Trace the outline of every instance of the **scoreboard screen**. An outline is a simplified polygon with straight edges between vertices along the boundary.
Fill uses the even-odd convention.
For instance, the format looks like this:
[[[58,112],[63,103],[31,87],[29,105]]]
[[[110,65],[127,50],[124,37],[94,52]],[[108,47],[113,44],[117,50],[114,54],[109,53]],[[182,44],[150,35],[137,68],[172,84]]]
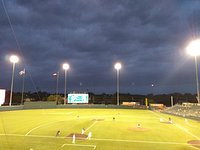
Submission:
[[[89,96],[87,95],[89,94],[68,94],[68,103],[88,103]]]
[[[5,99],[5,95],[6,91],[5,89],[0,89],[0,105],[4,103]]]

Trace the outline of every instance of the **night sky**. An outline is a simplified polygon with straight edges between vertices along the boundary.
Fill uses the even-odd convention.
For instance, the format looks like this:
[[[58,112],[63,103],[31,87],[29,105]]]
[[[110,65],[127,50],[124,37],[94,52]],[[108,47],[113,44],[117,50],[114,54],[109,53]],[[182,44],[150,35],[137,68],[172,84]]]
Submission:
[[[61,65],[65,62],[68,62],[70,66],[67,76],[67,91],[105,93],[116,93],[116,71],[114,68],[114,64],[119,61],[122,65],[120,72],[120,91],[124,93],[141,94],[146,94],[171,93],[175,92],[188,93],[196,93],[196,87],[194,58],[186,53],[185,49],[190,41],[200,37],[200,0],[31,0],[1,0],[0,7],[0,88],[10,89],[12,70],[12,65],[9,60],[10,54],[17,54],[20,58],[20,62],[16,64],[15,70],[14,87],[13,91],[21,91],[22,83],[22,78],[18,73],[26,67],[25,86],[25,91],[29,91],[34,92],[38,90],[50,92],[55,92],[56,88],[56,78],[51,74],[60,71],[59,86],[59,92],[64,93],[64,72]]]

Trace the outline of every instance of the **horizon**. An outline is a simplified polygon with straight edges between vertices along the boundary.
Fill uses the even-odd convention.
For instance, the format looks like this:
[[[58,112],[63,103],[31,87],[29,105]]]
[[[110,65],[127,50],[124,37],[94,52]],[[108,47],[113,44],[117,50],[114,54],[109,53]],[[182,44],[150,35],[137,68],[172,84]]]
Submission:
[[[0,49],[0,71],[2,74],[0,77],[0,87],[11,90],[12,63],[9,62],[9,57],[13,54],[18,55],[20,61],[15,64],[14,84],[13,91],[21,91],[22,87],[22,78],[18,73],[26,68],[25,81],[25,91],[46,91],[52,93],[56,91],[56,78],[51,75],[58,72],[60,73],[59,80],[58,91],[64,93],[64,71],[62,68],[63,63],[67,62],[69,66],[66,79],[66,91],[88,91],[96,93],[115,93],[117,90],[117,72],[114,66],[116,62],[121,62],[122,67],[119,73],[120,93],[154,94],[165,93],[196,93],[196,85],[194,57],[190,56],[186,53],[186,48],[192,40],[200,38],[200,1],[194,0],[187,0],[183,1],[175,0],[164,1],[158,0],[146,0],[142,1],[134,0],[121,0],[117,1],[113,0],[107,1],[102,0],[68,1],[41,1],[37,0],[33,1],[13,0],[6,1],[2,0],[0,7],[1,16],[0,25],[1,40]]]

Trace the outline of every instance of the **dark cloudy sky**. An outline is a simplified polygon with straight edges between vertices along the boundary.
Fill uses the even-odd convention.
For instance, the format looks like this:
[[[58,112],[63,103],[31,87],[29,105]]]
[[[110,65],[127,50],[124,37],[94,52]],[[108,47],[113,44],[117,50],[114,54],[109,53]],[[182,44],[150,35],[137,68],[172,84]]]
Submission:
[[[25,81],[25,91],[31,91],[40,90],[44,91],[55,92],[56,84],[56,79],[52,77],[52,74],[58,71],[60,72],[59,85],[59,92],[64,92],[64,72],[62,68],[62,63],[67,61],[70,65],[70,70],[68,71],[67,84],[68,91],[84,91],[112,93],[116,92],[116,71],[114,67],[115,62],[119,61],[123,64],[120,73],[120,91],[125,93],[142,94],[154,93],[189,92],[195,93],[196,87],[194,58],[186,54],[185,48],[190,41],[200,36],[200,0],[1,0],[0,7],[0,88],[10,89],[12,69],[12,65],[9,61],[9,56],[14,53],[20,57],[20,61],[16,66],[15,70],[14,91],[21,91],[22,80],[17,73],[25,67],[27,71]],[[11,27],[9,23],[9,17],[11,22]],[[150,86],[154,83],[154,87]]]

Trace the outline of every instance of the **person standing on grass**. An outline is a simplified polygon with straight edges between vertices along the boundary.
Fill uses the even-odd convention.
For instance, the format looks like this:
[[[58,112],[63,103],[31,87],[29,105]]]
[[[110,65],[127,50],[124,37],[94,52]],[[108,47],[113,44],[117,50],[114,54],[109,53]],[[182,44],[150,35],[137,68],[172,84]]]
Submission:
[[[82,130],[82,136],[85,132],[85,129],[83,127]]]
[[[58,130],[56,134],[56,137],[60,135],[60,130]]]
[[[169,123],[173,124],[172,123],[172,120],[169,116]]]
[[[113,121],[115,121],[115,117],[113,117]]]
[[[92,132],[89,132],[88,135],[88,139],[90,140],[92,136]]]
[[[72,139],[72,143],[75,144],[75,138],[76,140],[75,134],[73,134]]]

